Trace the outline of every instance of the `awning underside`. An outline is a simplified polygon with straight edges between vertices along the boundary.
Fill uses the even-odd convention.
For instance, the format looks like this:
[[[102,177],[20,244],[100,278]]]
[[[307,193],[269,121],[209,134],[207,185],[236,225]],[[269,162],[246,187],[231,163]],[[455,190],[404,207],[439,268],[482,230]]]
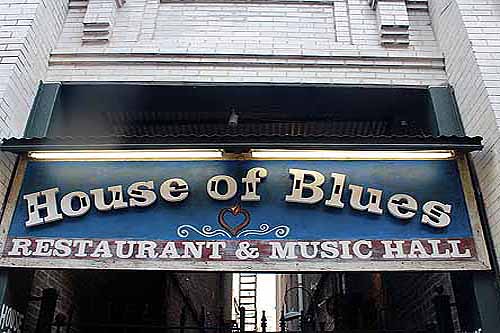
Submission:
[[[323,133],[305,135],[300,133],[292,134],[288,133],[268,135],[260,133],[196,135],[179,133],[175,135],[145,135],[141,136],[127,135],[81,137],[56,137],[14,138],[4,139],[0,148],[4,151],[19,153],[33,151],[56,150],[76,150],[153,149],[223,149],[231,151],[245,151],[249,149],[320,149],[343,150],[455,150],[468,152],[482,149],[481,137],[438,136],[380,135],[331,135]]]

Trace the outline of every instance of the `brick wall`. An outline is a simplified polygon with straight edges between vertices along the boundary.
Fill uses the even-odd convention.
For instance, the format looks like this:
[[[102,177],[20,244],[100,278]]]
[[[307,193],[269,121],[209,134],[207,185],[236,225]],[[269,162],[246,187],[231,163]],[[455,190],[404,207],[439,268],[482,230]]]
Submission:
[[[56,306],[55,315],[62,314],[68,317],[74,304],[75,292],[75,276],[72,271],[66,270],[35,270],[30,295],[37,297],[42,296],[43,289],[52,288],[56,289],[58,296]],[[35,332],[36,325],[40,306],[40,301],[33,300],[29,301],[25,316],[24,332],[28,333]],[[76,309],[73,308],[73,320],[77,320],[77,314]],[[75,328],[71,330],[75,333]]]
[[[409,331],[414,330],[423,330],[437,323],[436,311],[433,300],[437,294],[437,287],[443,287],[443,295],[450,296],[450,303],[455,304],[455,296],[450,274],[443,273],[388,272],[376,274],[347,272],[347,273],[307,274],[303,274],[303,286],[308,290],[314,292],[318,306],[316,317],[318,323],[324,324],[326,330],[343,329],[380,329]],[[279,275],[278,295],[277,302],[279,310],[284,306],[283,298],[285,290],[296,285],[297,275],[289,274]],[[291,289],[287,296],[287,307],[289,311],[298,309],[297,298],[298,291]],[[456,306],[451,307],[454,332],[460,332],[460,324]],[[288,330],[298,329],[298,320],[287,323]],[[304,295],[305,308],[309,307],[310,301],[307,291]]]
[[[327,45],[336,41],[334,21],[334,10],[331,4],[319,2],[311,4],[294,3],[290,4],[282,3],[195,3],[171,3],[167,2],[159,6],[153,40],[160,42],[167,42],[172,39],[180,45],[185,45],[194,52],[213,52],[213,46],[222,48],[233,49],[238,53],[241,48],[260,50],[267,48],[271,50],[313,47],[319,44]],[[222,38],[227,35],[227,39]]]
[[[49,54],[59,36],[67,8],[67,0],[1,0],[0,5],[0,137],[22,136],[23,131],[37,90],[38,82],[44,78],[48,66],[47,62]],[[0,158],[0,201],[3,201],[15,158],[13,155],[1,153]]]
[[[376,84],[421,86],[426,85],[441,85],[446,83],[442,56],[433,35],[427,11],[402,3],[402,9],[408,22],[408,45],[395,45],[384,43],[380,37],[380,23],[377,18],[377,9],[372,8],[367,0],[343,0],[283,1],[276,3],[254,0],[248,2],[234,1],[199,1],[191,2],[144,0],[129,0],[121,8],[117,8],[107,42],[85,43],[85,24],[93,0],[87,6],[71,6],[59,41],[51,56],[47,81],[82,82],[108,81],[113,82],[200,82],[287,83]]]
[[[454,291],[449,273],[396,273],[384,273],[384,281],[389,305],[387,307],[386,316],[386,322],[389,329],[403,329],[408,330],[415,329],[424,329],[429,325],[435,325],[437,321],[436,311],[433,300],[437,293],[437,287],[443,287],[443,295],[450,296],[450,303],[455,305]],[[456,306],[451,306],[453,324],[454,326],[454,332],[461,332],[459,319]]]
[[[198,315],[201,315],[204,307],[206,315],[206,326],[216,326],[221,311],[228,307],[231,308],[232,303],[225,300],[225,293],[231,293],[231,285],[224,285],[224,274],[214,273],[179,273],[174,274],[185,297],[189,298],[190,301]],[[177,304],[169,296],[168,305],[168,312],[169,320],[175,323],[179,320],[180,312],[182,305],[186,304],[187,299],[178,299]],[[171,289],[172,295],[178,295],[179,291],[175,287]],[[229,319],[226,315],[225,320]]]
[[[49,54],[58,38],[67,10],[67,0],[1,0],[0,5],[0,137],[21,136],[23,132],[37,89],[39,80],[44,79],[48,64]],[[70,279],[69,274],[61,272],[37,271],[34,276],[35,283],[30,295],[41,296],[41,290],[47,287],[55,287],[61,291],[61,297],[57,304],[57,311],[67,310],[68,295]],[[4,199],[9,182],[15,159],[15,155],[0,153],[0,202]],[[32,332],[36,324],[36,317],[38,313],[38,302],[30,302],[26,311],[25,324],[26,332]]]
[[[500,33],[500,3],[495,0],[432,0],[430,4],[430,11],[432,18],[434,30],[444,54],[446,62],[446,71],[450,84],[454,87],[459,109],[467,135],[479,135],[483,137],[485,147],[482,152],[473,153],[473,161],[477,170],[492,235],[495,245],[496,254],[500,253],[500,186],[500,171],[499,156],[500,152],[498,123],[498,116],[500,112]]]

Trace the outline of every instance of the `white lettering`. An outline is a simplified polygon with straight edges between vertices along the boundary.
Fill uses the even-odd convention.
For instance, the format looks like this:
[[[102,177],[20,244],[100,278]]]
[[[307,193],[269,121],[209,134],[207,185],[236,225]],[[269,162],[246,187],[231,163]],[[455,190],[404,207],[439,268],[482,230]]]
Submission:
[[[108,241],[100,241],[90,256],[91,257],[97,258],[99,257],[108,258],[112,257]]]
[[[271,247],[271,254],[268,258],[277,259],[295,259],[298,257],[295,253],[295,247],[297,244],[297,242],[288,242],[281,244],[283,243],[277,242],[268,242]]]
[[[52,239],[37,239],[36,241],[35,239],[36,246],[35,251],[31,254],[34,256],[51,256],[52,252],[51,248],[54,244],[54,240]]]
[[[175,178],[173,179],[169,179],[162,183],[160,189],[160,193],[163,199],[168,202],[180,202],[184,200],[188,197],[189,193],[189,188],[187,182],[180,178]]]
[[[118,258],[125,259],[131,258],[134,252],[134,248],[137,243],[136,241],[121,241],[117,240],[116,242],[115,240],[116,248],[116,254]],[[127,244],[128,248],[128,249],[126,253],[124,253],[125,244],[126,246]]]
[[[128,207],[128,204],[124,200],[123,191],[121,185],[112,186],[107,188],[107,191],[111,193],[111,200],[109,204],[106,204],[104,196],[104,189],[96,189],[90,190],[90,194],[94,196],[94,202],[97,209],[101,211],[108,211],[112,209],[119,209]]]
[[[406,194],[395,194],[389,198],[387,206],[389,213],[395,217],[401,219],[410,219],[415,216],[418,206],[417,201],[412,197]]]
[[[363,240],[359,240],[354,243],[353,248],[353,252],[355,256],[361,259],[369,259],[372,255],[373,253],[371,249],[372,247],[372,243],[371,241]],[[361,246],[364,246],[369,250],[364,253],[361,250]]]
[[[367,211],[374,214],[381,215],[383,211],[380,207],[382,195],[382,191],[376,189],[368,188],[367,191],[370,194],[368,202],[366,205],[361,204],[361,200],[363,192],[363,187],[355,185],[349,185],[349,189],[352,191],[350,201],[350,206],[354,209],[360,211]]]
[[[339,241],[342,251],[340,257],[342,259],[352,259],[353,257],[350,252],[350,247],[351,241]]]
[[[71,192],[67,194],[62,198],[61,203],[61,210],[66,216],[73,217],[81,216],[87,213],[90,209],[90,199],[86,193],[79,191]],[[77,200],[79,208],[74,211],[72,204],[75,197]]]
[[[320,172],[307,170],[297,169],[289,169],[289,174],[293,176],[292,189],[291,195],[285,195],[285,201],[289,202],[300,203],[315,204],[323,199],[324,193],[320,186],[324,183],[325,179],[323,175]],[[311,193],[308,197],[304,196],[304,189],[308,190]],[[312,181],[308,183],[305,182],[306,177],[312,178]]]
[[[224,242],[207,242],[206,247],[209,249],[211,249],[211,254],[207,257],[210,259],[222,259],[222,255],[221,255],[220,251],[226,248],[226,243]]]
[[[152,241],[138,241],[138,252],[136,256],[134,257],[139,258],[155,258],[159,255],[155,252],[156,246],[156,242]]]
[[[408,256],[404,253],[404,249],[403,247],[404,241],[400,240],[393,241],[389,240],[385,240],[387,241],[381,241],[381,242],[384,246],[384,253],[381,258],[388,259],[403,259],[407,257]],[[395,245],[395,247],[392,246]]]
[[[410,250],[408,256],[408,258],[429,258],[430,256],[427,252],[422,244],[419,240],[412,240],[410,246]]]
[[[218,200],[227,200],[231,199],[236,195],[237,189],[237,183],[235,179],[229,176],[225,175],[218,175],[209,179],[207,183],[207,187],[206,187],[208,195],[213,199]],[[219,191],[219,183],[226,183],[226,191],[223,195]]]
[[[436,201],[430,201],[425,203],[423,207],[423,214],[421,222],[429,225],[436,228],[443,228],[449,225],[451,221],[450,215],[447,215],[451,213],[452,206]]]
[[[40,192],[36,192],[31,194],[24,195],[23,199],[27,201],[28,214],[29,218],[25,223],[26,227],[30,227],[38,225],[45,223],[57,221],[63,219],[63,215],[58,212],[56,197],[56,193],[59,193],[59,188],[52,188]],[[38,203],[38,199],[41,195],[45,197],[45,203],[41,204]],[[40,209],[46,209],[46,217],[42,218],[40,215]]]
[[[441,240],[435,239],[426,240],[428,241],[432,248],[431,257],[434,258],[449,258],[451,257],[450,252],[451,251],[447,248],[444,253],[440,253],[439,245],[441,244]]]
[[[322,250],[321,254],[321,258],[333,259],[339,257],[340,253],[338,249],[338,243],[335,241],[326,241],[321,243],[321,250]]]
[[[55,241],[53,255],[57,257],[67,257],[71,255],[72,250],[71,248],[72,244],[72,240],[63,239],[59,239]]]
[[[17,255],[27,256],[31,255],[32,251],[29,249],[32,243],[31,240],[27,239],[13,239],[12,242],[13,243],[12,248],[8,253],[9,256],[19,256]]]
[[[461,240],[449,240],[447,241],[451,246],[452,250],[451,253],[451,257],[456,258],[468,258],[472,256],[471,253],[470,249],[465,249],[465,252],[463,253],[460,252],[459,245],[461,242]]]
[[[184,244],[184,253],[181,258],[201,258],[202,254],[203,250],[202,252],[205,242],[187,242],[185,243]]]
[[[332,173],[331,176],[334,180],[332,188],[331,196],[329,200],[325,201],[325,205],[327,206],[339,208],[343,208],[344,204],[341,200],[342,195],[344,188],[346,176],[345,174]]]
[[[77,247],[77,253],[75,253],[75,256],[78,257],[86,257],[87,255],[87,249],[88,247],[92,247],[93,243],[93,241],[89,240],[74,240],[73,242],[73,246],[76,247]]]
[[[169,258],[176,259],[181,257],[178,253],[174,242],[167,242],[165,245],[163,250],[159,258]]]
[[[315,258],[318,254],[318,246],[321,242],[299,242],[296,244],[298,244],[300,248],[300,252],[302,257],[307,259],[311,259]],[[312,248],[312,254],[308,254],[308,248]]]
[[[154,189],[154,185],[153,181],[147,181],[145,182],[136,182],[132,184],[128,187],[127,193],[130,197],[129,202],[130,207],[146,207],[152,204],[156,201],[157,197],[154,191],[151,191]]]
[[[241,201],[260,201],[261,197],[257,192],[257,184],[261,183],[262,179],[267,177],[268,172],[265,168],[257,167],[248,170],[246,177],[242,179],[243,184],[245,184],[245,193],[241,197]]]

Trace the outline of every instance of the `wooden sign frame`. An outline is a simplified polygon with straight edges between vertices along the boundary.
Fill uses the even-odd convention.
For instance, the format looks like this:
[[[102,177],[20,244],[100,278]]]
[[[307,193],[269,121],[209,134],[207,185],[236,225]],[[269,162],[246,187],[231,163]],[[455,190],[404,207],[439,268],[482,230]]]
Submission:
[[[11,223],[18,200],[28,161],[26,156],[20,156],[3,214],[0,228],[1,232],[0,267],[22,267],[35,269],[110,269],[200,271],[266,271],[279,272],[292,271],[296,272],[307,271],[434,271],[487,270],[491,269],[472,183],[465,154],[457,154],[456,158],[462,186],[471,225],[475,254],[474,260],[426,260],[416,259],[394,260],[336,260],[314,261],[293,260],[277,261],[248,260],[230,261],[204,260],[199,261],[171,260],[166,261],[145,259],[122,260],[115,258],[83,259],[69,258],[60,259],[37,257],[22,258],[5,256],[4,252]]]

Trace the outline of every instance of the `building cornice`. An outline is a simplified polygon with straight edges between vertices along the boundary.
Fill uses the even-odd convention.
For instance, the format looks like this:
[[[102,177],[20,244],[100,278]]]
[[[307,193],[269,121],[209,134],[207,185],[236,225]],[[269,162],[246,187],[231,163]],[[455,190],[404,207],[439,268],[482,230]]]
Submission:
[[[243,66],[282,66],[289,67],[306,66],[329,67],[378,67],[401,68],[417,68],[439,70],[444,70],[445,66],[443,57],[438,56],[407,52],[402,53],[390,52],[376,52],[372,53],[360,51],[338,51],[326,52],[325,55],[313,54],[288,55],[284,54],[212,53],[191,53],[153,52],[140,52],[94,51],[87,50],[83,51],[54,51],[49,59],[50,65],[73,65],[77,64],[94,65],[192,65]]]

